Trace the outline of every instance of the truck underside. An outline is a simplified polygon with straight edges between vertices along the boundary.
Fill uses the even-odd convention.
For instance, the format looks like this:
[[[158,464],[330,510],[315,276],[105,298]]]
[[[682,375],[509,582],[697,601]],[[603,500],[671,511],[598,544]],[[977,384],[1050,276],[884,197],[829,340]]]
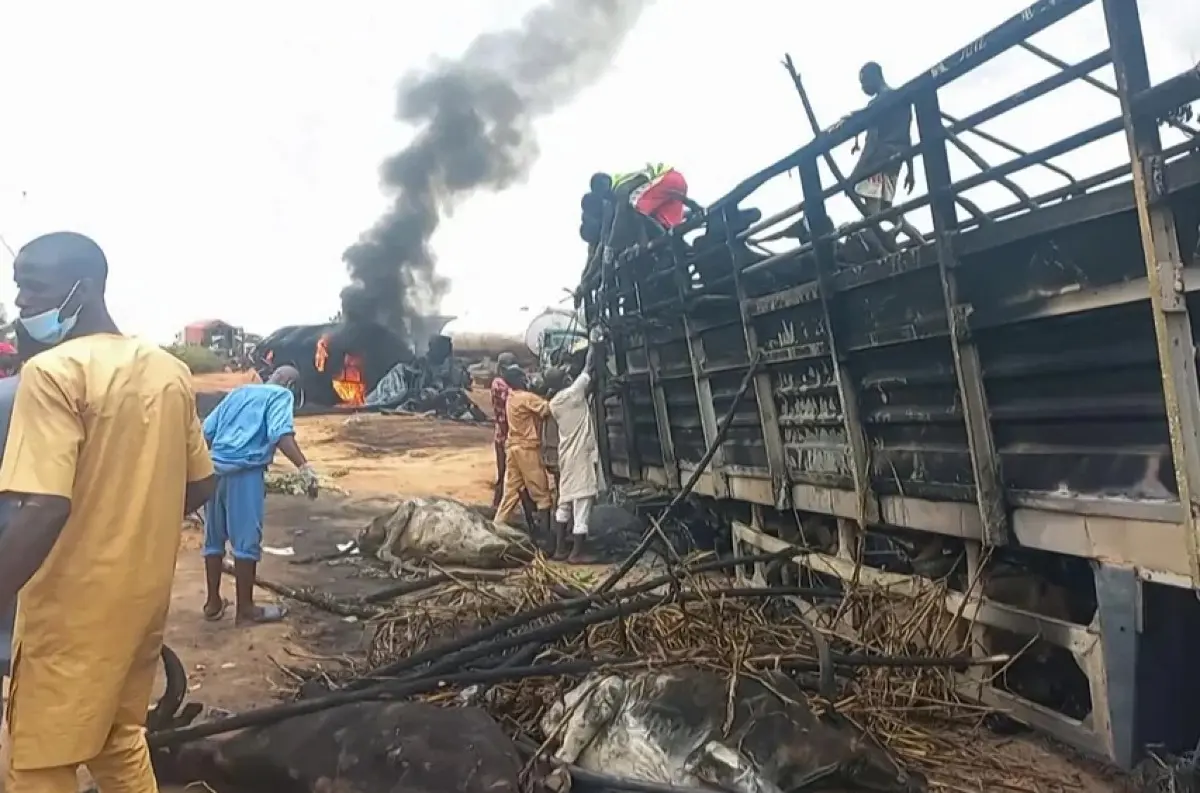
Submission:
[[[963,674],[963,692],[1088,752],[1128,767],[1149,743],[1192,749],[1200,735],[1200,684],[1190,670],[1200,643],[1198,524],[1200,520],[1200,406],[1192,314],[1200,311],[1200,139],[1175,110],[1200,97],[1200,71],[1150,86],[1136,0],[1104,0],[1109,50],[965,119],[946,124],[937,89],[1090,3],[1086,0],[1043,0],[899,89],[891,100],[914,105],[928,194],[833,232],[825,201],[849,186],[823,177],[817,163],[889,110],[883,101],[818,134],[813,142],[755,176],[669,234],[616,234],[630,208],[617,208],[582,289],[588,323],[608,328],[611,352],[597,409],[602,462],[611,479],[677,491],[701,468],[693,491],[733,523],[734,545],[776,550],[788,542],[804,548],[791,564],[745,572],[768,582],[810,574],[922,591],[941,580],[946,610],[961,617],[977,654],[1025,646],[1026,672],[989,679]],[[945,149],[960,132],[1110,63],[1116,76],[1112,121],[952,183]],[[961,194],[1114,133],[1125,133],[1130,164],[993,212],[978,211]],[[793,210],[748,227],[735,222],[755,190],[772,178],[799,169],[804,201]],[[774,255],[753,244],[755,234],[802,212],[817,239]],[[933,223],[926,240],[890,245],[877,224],[928,205]],[[1186,132],[1182,143],[1164,150],[1159,131],[1164,119]],[[883,255],[856,257],[852,243],[882,248]]]

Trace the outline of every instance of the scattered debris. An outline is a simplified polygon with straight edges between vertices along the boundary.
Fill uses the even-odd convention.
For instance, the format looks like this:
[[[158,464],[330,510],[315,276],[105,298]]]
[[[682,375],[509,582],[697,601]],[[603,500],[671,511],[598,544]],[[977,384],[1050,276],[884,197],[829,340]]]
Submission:
[[[565,701],[586,674],[638,675],[638,669],[681,669],[680,674],[710,676],[725,683],[730,697],[744,679],[771,687],[774,673],[786,673],[794,685],[814,693],[822,687],[821,663],[810,625],[788,599],[802,595],[831,605],[838,602],[838,592],[805,588],[731,589],[721,571],[751,560],[702,558],[689,560],[683,570],[626,584],[605,596],[575,595],[584,580],[540,557],[530,566],[484,582],[449,578],[404,596],[373,619],[374,635],[368,658],[371,674],[332,675],[333,698],[410,691],[431,703],[451,703],[459,696],[484,708],[518,737],[538,738],[547,750],[558,743],[544,728],[550,709]],[[899,790],[927,775],[931,789],[1021,789],[1053,791],[1072,787],[1035,769],[1016,771],[1003,758],[993,757],[970,736],[987,710],[959,699],[950,671],[972,664],[959,637],[946,629],[941,612],[886,591],[862,586],[844,599],[841,610],[860,612],[889,609],[899,615],[892,621],[877,619],[856,647],[841,643],[831,657],[830,677],[837,683],[833,696],[806,694],[807,709],[839,730],[862,729],[885,748],[897,761],[892,787],[871,789]],[[512,662],[530,642],[538,646],[530,668]],[[914,636],[942,636],[937,644],[922,640],[923,655],[913,656]],[[825,767],[815,759],[804,767],[813,772]],[[293,706],[318,707],[321,703],[303,699]],[[742,700],[734,695],[728,706],[737,710]],[[580,615],[581,600],[592,604]],[[997,666],[1007,657],[984,661]]]
[[[296,471],[277,472],[268,471],[265,477],[266,489],[267,493],[300,496],[307,496],[308,489],[303,477]],[[333,493],[341,495],[348,495],[347,491],[334,484],[331,477],[318,474],[319,490],[324,493]]]
[[[1149,747],[1148,756],[1136,767],[1133,776],[1133,789],[1139,793],[1200,793],[1200,745],[1194,750],[1177,757],[1157,747]]]
[[[488,422],[488,417],[471,399],[468,390],[471,384],[470,376],[460,363],[447,353],[445,357],[433,356],[420,358],[410,363],[397,363],[367,396],[365,406],[389,412],[411,414],[424,414],[461,421]]]

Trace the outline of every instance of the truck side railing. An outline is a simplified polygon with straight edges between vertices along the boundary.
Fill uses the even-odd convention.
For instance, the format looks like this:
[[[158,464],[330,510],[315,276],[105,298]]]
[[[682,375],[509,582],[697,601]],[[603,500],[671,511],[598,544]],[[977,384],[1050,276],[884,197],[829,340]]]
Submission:
[[[836,547],[808,543],[795,564],[840,578],[930,585],[926,579],[868,568],[854,550],[867,529],[905,529],[962,543],[967,582],[982,581],[988,546],[1015,546],[999,555],[1058,554],[1094,586],[1092,616],[1052,619],[968,591],[948,593],[945,608],[969,621],[972,640],[990,628],[1035,637],[1070,654],[1086,677],[1091,701],[1086,717],[1032,705],[981,680],[964,681],[976,697],[1083,749],[1126,765],[1137,758],[1140,700],[1152,698],[1138,668],[1145,632],[1183,636],[1182,622],[1147,628],[1157,615],[1140,607],[1146,581],[1196,604],[1187,588],[1200,589],[1200,395],[1188,295],[1200,291],[1200,266],[1186,267],[1179,240],[1200,237],[1200,136],[1181,108],[1200,97],[1200,69],[1151,85],[1136,0],[1102,0],[1108,46],[1071,65],[1026,40],[1090,4],[1092,0],[1042,0],[750,178],[670,232],[616,239],[612,222],[581,289],[586,321],[610,331],[610,362],[599,374],[596,426],[607,476],[679,489],[685,477],[734,519],[734,540],[773,551],[791,542],[781,525],[836,526]],[[918,142],[898,159],[920,159],[927,191],[871,216],[835,228],[826,202],[855,188],[834,167],[832,182],[822,172],[832,152],[905,103],[914,107]],[[1024,150],[979,126],[1078,80],[1116,97],[1112,117],[1036,150]],[[939,103],[940,88],[1014,47],[1052,64],[1061,71],[976,112],[952,116]],[[1053,159],[1119,132],[1125,136],[1128,162],[1092,175],[1068,172]],[[741,206],[765,184],[790,171],[799,172],[802,201],[761,221]],[[972,133],[1015,155],[995,167],[967,154],[979,171],[954,179],[948,152]],[[1014,200],[999,208],[981,209],[963,193],[988,183],[1000,184]],[[1065,183],[1042,193],[1023,189],[1016,178],[1032,168],[1051,172]],[[927,207],[932,225],[905,239],[883,228]],[[782,225],[801,243],[785,252],[763,251],[761,236]],[[732,383],[747,376],[754,381],[743,410],[731,408]],[[1162,126],[1182,132],[1183,142],[1164,148]],[[850,242],[869,250],[865,259],[849,260]],[[1111,65],[1115,86],[1095,75]],[[1154,694],[1163,709],[1178,698]]]
[[[1002,545],[1010,541],[1006,496],[988,418],[987,399],[956,279],[960,233],[1031,209],[1066,200],[1132,173],[1142,227],[1174,457],[1191,540],[1192,582],[1200,582],[1200,526],[1200,395],[1197,391],[1194,350],[1186,306],[1175,286],[1182,283],[1182,260],[1168,211],[1158,207],[1162,185],[1155,186],[1167,159],[1196,148],[1196,130],[1173,117],[1167,121],[1190,136],[1186,142],[1164,151],[1158,133],[1158,120],[1200,95],[1200,77],[1193,69],[1154,87],[1149,82],[1136,0],[1105,0],[1103,4],[1110,34],[1109,48],[1069,65],[1025,40],[1090,4],[1091,0],[1041,0],[882,98],[821,132],[809,143],[746,180],[667,236],[624,251],[604,251],[608,263],[597,273],[587,305],[588,318],[612,323],[645,321],[664,304],[648,305],[617,289],[618,271],[639,256],[670,251],[673,266],[648,276],[678,280],[691,264],[678,240],[711,219],[726,217],[769,180],[794,169],[800,173],[803,201],[726,238],[733,267],[725,277],[707,279],[702,286],[680,280],[678,302],[719,298],[732,282],[741,309],[743,330],[750,355],[759,345],[751,321],[759,299],[746,294],[745,279],[790,265],[806,254],[816,258],[816,279],[798,291],[816,290],[825,315],[825,343],[839,386],[861,524],[872,523],[878,516],[877,498],[871,493],[866,436],[856,418],[855,399],[837,337],[836,280],[843,278],[834,261],[834,245],[859,231],[877,235],[881,222],[894,221],[928,206],[933,220],[932,244],[941,281],[985,544]],[[833,229],[826,207],[827,199],[854,189],[847,179],[825,186],[817,163],[830,152],[870,128],[875,121],[905,103],[914,106],[919,141],[893,161],[922,160],[927,193],[813,238],[794,249],[745,265],[739,248],[760,232],[802,215],[811,229]],[[957,133],[979,131],[979,125],[1076,80],[1084,80],[1120,98],[1121,114],[1041,148],[956,181],[951,178],[946,146]],[[947,121],[938,101],[938,89],[1016,46],[1060,67],[1057,73],[961,119]],[[1066,185],[1037,196],[1017,195],[1015,203],[960,221],[954,203],[964,192],[1033,167],[1051,167],[1069,180]],[[1132,162],[1080,180],[1052,164],[1050,160],[1124,129]],[[788,480],[777,429],[773,429],[771,384],[765,372],[756,379],[771,478],[779,491]],[[1118,78],[1115,89],[1091,75],[1111,63]],[[713,435],[712,416],[702,415],[706,438]],[[704,356],[689,333],[694,358]],[[627,442],[636,433],[627,415]],[[624,377],[623,354],[618,354],[618,375]],[[665,416],[660,394],[655,401],[656,412]]]

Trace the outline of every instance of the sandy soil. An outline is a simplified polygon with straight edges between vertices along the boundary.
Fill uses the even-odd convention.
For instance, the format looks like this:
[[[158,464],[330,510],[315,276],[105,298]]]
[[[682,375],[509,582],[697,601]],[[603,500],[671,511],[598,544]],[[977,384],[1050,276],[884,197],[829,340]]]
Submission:
[[[495,473],[495,454],[491,443],[493,428],[489,425],[467,424],[414,416],[394,416],[361,413],[348,415],[309,416],[297,418],[297,438],[305,454],[321,474],[337,476],[337,484],[351,493],[388,496],[399,494],[448,496],[468,503],[491,503]],[[288,470],[287,462],[277,458],[281,470]]]
[[[400,494],[449,496],[470,503],[491,503],[495,469],[491,426],[465,424],[420,417],[371,414],[340,414],[297,417],[297,440],[320,474],[333,477],[345,494],[327,493],[313,501],[300,497],[269,495],[264,532],[264,546],[291,551],[294,557],[266,554],[259,573],[268,579],[296,587],[312,586],[335,595],[362,595],[384,585],[379,580],[359,577],[359,566],[321,564],[295,565],[290,560],[332,551],[388,506],[388,498]],[[238,711],[277,700],[295,682],[288,668],[338,667],[364,651],[363,626],[355,621],[340,619],[301,604],[288,603],[289,615],[283,623],[235,629],[230,616],[217,624],[204,620],[201,611],[206,588],[200,552],[203,536],[197,527],[185,527],[176,575],[166,641],[182,659],[189,676],[189,698],[217,711]],[[248,381],[244,373],[225,373],[197,378],[198,393],[214,394]],[[260,602],[278,601],[275,596],[259,591]],[[281,459],[276,468],[289,471],[291,465]],[[227,579],[225,596],[232,597],[232,581]]]
[[[407,416],[356,414],[298,417],[296,439],[320,474],[333,477],[345,494],[324,494],[314,501],[298,497],[272,495],[268,499],[264,546],[294,551],[294,558],[266,554],[259,573],[267,578],[295,586],[315,586],[330,593],[363,594],[362,581],[344,580],[350,566],[289,564],[289,559],[331,551],[387,507],[388,499],[398,494],[450,496],[468,503],[491,503],[495,470],[491,427]],[[235,630],[231,621],[206,623],[200,611],[204,595],[204,578],[199,553],[203,537],[195,529],[186,531],[177,570],[167,641],[189,666],[195,698],[211,706],[244,709],[247,703],[269,700],[276,692],[280,664],[293,667],[318,657],[357,651],[359,627],[353,626],[354,640],[348,643],[335,618],[301,605],[293,605],[293,616],[283,624]],[[288,471],[291,465],[280,459],[275,466]]]
[[[387,495],[442,495],[472,503],[490,503],[495,474],[495,458],[491,441],[493,429],[490,425],[467,424],[417,416],[392,416],[373,413],[336,412],[296,417],[297,438],[305,454],[323,475],[337,477],[338,486],[354,494]],[[212,408],[224,392],[257,379],[253,372],[200,374],[193,378],[202,414]],[[488,391],[479,388],[470,395],[489,417],[492,411]],[[286,472],[291,466],[279,457],[275,468]]]
[[[210,393],[227,391],[240,385],[258,380],[256,372],[251,371],[243,372],[223,372],[200,375],[193,375],[193,388],[198,393]]]
[[[243,710],[251,703],[261,703],[275,699],[290,682],[285,667],[307,667],[342,663],[339,659],[362,650],[362,626],[351,620],[341,620],[301,604],[288,603],[289,615],[283,623],[235,629],[231,615],[219,622],[206,622],[201,611],[205,590],[203,566],[199,551],[203,541],[199,529],[187,529],[177,566],[171,616],[166,641],[182,659],[189,673],[189,698],[222,710]],[[292,560],[335,550],[337,544],[353,538],[359,529],[387,506],[379,500],[325,495],[313,502],[301,497],[269,495],[263,541],[266,547],[294,552],[292,557],[265,554],[259,575],[293,587],[312,586],[336,595],[364,594],[381,583],[352,579],[357,567],[322,564],[296,565]],[[258,592],[260,602],[278,602],[271,593]],[[232,580],[225,580],[225,596],[232,599]]]
[[[292,558],[266,554],[259,575],[295,587],[311,586],[334,595],[362,595],[384,585],[379,580],[358,578],[359,568],[353,565],[291,564],[294,559],[332,551],[388,506],[388,498],[397,494],[445,495],[471,503],[490,503],[495,471],[491,426],[469,425],[418,417],[371,414],[333,415],[297,417],[297,439],[308,458],[323,476],[332,476],[346,495],[324,494],[314,501],[292,496],[269,495],[264,532],[264,546],[294,552]],[[218,710],[237,711],[276,700],[296,683],[289,669],[339,668],[366,649],[363,626],[354,620],[340,619],[302,604],[288,603],[289,614],[284,623],[236,629],[229,617],[218,623],[204,621],[201,611],[206,586],[200,556],[201,532],[186,528],[179,561],[166,640],[184,662],[189,674],[189,699]],[[275,596],[259,591],[261,602],[278,601]],[[282,459],[275,466],[281,471],[291,467]],[[211,384],[222,376],[206,376],[205,386]],[[226,597],[232,596],[232,581],[226,581]],[[184,788],[164,788],[164,793],[176,793]],[[215,382],[228,388],[224,379]]]

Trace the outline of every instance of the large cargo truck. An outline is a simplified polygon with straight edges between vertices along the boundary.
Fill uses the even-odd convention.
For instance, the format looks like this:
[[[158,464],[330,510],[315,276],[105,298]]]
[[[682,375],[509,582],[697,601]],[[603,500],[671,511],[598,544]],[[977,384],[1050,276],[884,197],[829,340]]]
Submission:
[[[603,466],[609,479],[677,492],[710,455],[693,491],[732,523],[735,545],[773,550],[788,542],[804,548],[789,565],[745,571],[758,581],[812,574],[922,592],[949,580],[943,607],[962,619],[974,652],[988,654],[999,644],[1029,646],[1027,686],[964,672],[962,692],[1096,756],[1129,767],[1150,743],[1193,749],[1200,727],[1200,397],[1196,372],[1195,315],[1200,311],[1200,141],[1182,109],[1200,96],[1200,73],[1193,70],[1151,85],[1137,0],[1100,1],[1108,34],[1100,53],[1077,64],[1065,64],[1026,40],[1091,4],[1088,0],[1042,0],[741,184],[675,229],[665,232],[617,200],[606,218],[606,237],[592,249],[579,293],[588,325],[605,327],[611,342],[596,409]],[[826,156],[905,103],[913,107],[919,142],[897,159],[915,156],[928,190],[835,230],[826,203],[852,186],[821,171]],[[947,152],[961,136],[1015,107],[1081,78],[1111,95],[1111,116],[1100,124],[955,181]],[[938,102],[947,85],[1016,46],[1057,64],[1059,72],[967,117],[948,121]],[[1015,175],[1037,167],[1065,174],[1066,185],[1038,196],[1016,189],[1012,205],[985,212],[963,194],[990,181],[1016,187]],[[1129,157],[1121,167],[1077,179],[1052,160],[1106,136],[1120,136]],[[799,171],[800,200],[790,211],[752,223],[755,192],[774,178]],[[797,248],[775,254],[756,244],[759,236],[799,218]],[[932,220],[916,238],[888,234],[893,220],[927,210]],[[1182,143],[1164,148],[1166,129],[1183,131]]]

